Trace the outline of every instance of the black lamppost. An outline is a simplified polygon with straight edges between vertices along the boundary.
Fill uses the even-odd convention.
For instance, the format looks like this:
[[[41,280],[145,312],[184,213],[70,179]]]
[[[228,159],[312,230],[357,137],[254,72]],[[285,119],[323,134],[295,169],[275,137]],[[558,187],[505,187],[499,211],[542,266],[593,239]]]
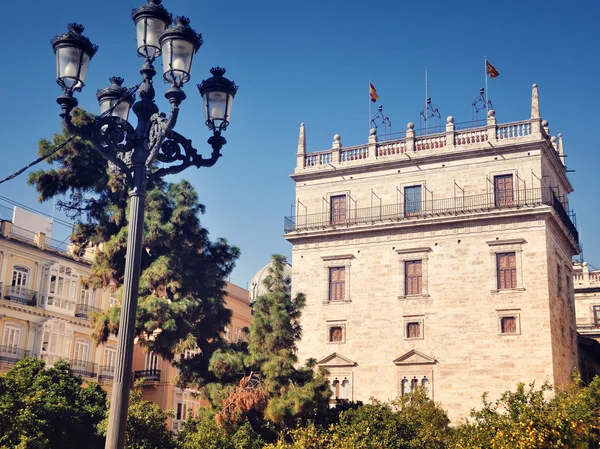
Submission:
[[[190,79],[193,57],[203,43],[202,37],[189,26],[190,20],[184,17],[176,17],[174,26],[171,14],[161,5],[162,0],[148,0],[147,4],[131,13],[136,26],[138,55],[144,58],[141,73],[143,80],[136,91],[140,99],[135,104],[135,89],[122,88],[123,78],[112,77],[110,86],[97,92],[101,112],[91,124],[83,128],[72,126],[71,111],[78,104],[73,94],[83,88],[88,64],[98,49],[82,34],[84,27],[78,24],[69,24],[68,32],[53,39],[52,44],[57,60],[57,81],[64,92],[57,100],[62,109],[61,116],[68,131],[94,143],[98,152],[108,160],[111,169],[123,175],[130,192],[130,215],[123,295],[115,373],[105,449],[120,449],[124,448],[127,411],[129,397],[140,268],[146,186],[162,176],[178,173],[190,166],[209,167],[215,164],[221,155],[220,150],[227,141],[220,135],[229,125],[231,105],[238,87],[224,76],[225,70],[219,67],[211,69],[212,76],[197,86],[203,98],[207,125],[213,134],[207,141],[213,149],[209,158],[203,158],[192,145],[190,141],[173,130],[179,113],[179,105],[187,97],[181,89]],[[171,105],[170,117],[160,113],[154,101],[155,93],[152,80],[156,73],[152,62],[162,54],[163,61],[163,79],[172,86],[164,93]],[[135,128],[127,121],[130,107],[138,118]],[[160,169],[154,161],[163,163]]]

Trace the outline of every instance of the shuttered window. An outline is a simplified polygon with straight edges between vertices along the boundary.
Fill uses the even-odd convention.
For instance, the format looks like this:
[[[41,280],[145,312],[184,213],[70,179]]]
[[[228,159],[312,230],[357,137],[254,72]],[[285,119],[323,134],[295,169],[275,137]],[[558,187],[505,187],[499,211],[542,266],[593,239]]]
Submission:
[[[345,267],[333,267],[329,269],[329,301],[343,301],[345,298]]]
[[[419,338],[421,337],[421,333],[420,324],[419,322],[408,322],[406,326],[406,332],[407,338]]]
[[[512,252],[510,253],[499,253],[496,255],[497,261],[497,286],[498,290],[513,289],[517,287],[516,253]]]
[[[417,295],[422,294],[422,261],[409,261],[405,262],[405,295]]]
[[[508,316],[506,317],[502,317],[500,322],[501,328],[501,333],[506,334],[513,333],[517,333],[517,321],[516,317],[512,316]]]
[[[404,187],[404,197],[405,203],[404,207],[406,216],[418,215],[422,209],[422,187],[420,185],[416,186]]]
[[[501,175],[494,177],[494,191],[495,203],[496,207],[505,207],[512,206],[514,202],[513,177],[512,175]]]
[[[330,220],[331,224],[336,224],[345,222],[347,218],[346,213],[347,199],[347,195],[339,195],[337,196],[332,196],[330,199]]]
[[[339,326],[331,326],[329,330],[329,341],[332,342],[343,342],[343,327]]]

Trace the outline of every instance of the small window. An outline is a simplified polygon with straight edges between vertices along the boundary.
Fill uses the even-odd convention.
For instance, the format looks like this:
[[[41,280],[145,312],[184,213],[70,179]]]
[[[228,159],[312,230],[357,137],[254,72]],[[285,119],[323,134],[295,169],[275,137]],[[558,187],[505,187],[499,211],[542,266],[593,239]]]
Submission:
[[[345,378],[341,381],[337,378],[331,382],[332,400],[334,404],[336,399],[341,399],[346,400],[350,399],[350,384],[349,379]]]
[[[333,267],[329,269],[329,301],[343,301],[345,298],[345,267]]]
[[[500,319],[500,330],[502,334],[512,334],[517,333],[517,318],[514,316],[505,316]]]
[[[495,206],[500,208],[512,206],[514,203],[513,176],[511,175],[502,175],[494,177],[494,196]]]
[[[508,253],[499,253],[496,255],[497,263],[497,286],[498,290],[514,289],[517,288],[516,254],[513,252]]]
[[[109,301],[109,307],[113,307],[118,305],[119,303],[119,302],[118,298],[114,297],[115,296],[110,296]]]
[[[593,308],[593,317],[594,321],[593,323],[595,327],[600,327],[600,305],[594,305]]]
[[[408,322],[406,325],[406,338],[421,338],[421,323],[419,322]]]
[[[347,217],[346,211],[347,207],[347,195],[338,195],[330,197],[330,220],[331,224],[345,223]]]
[[[427,377],[426,376],[424,377],[423,378],[421,382],[422,387],[427,388],[428,388],[429,384],[429,381]]]
[[[344,328],[341,326],[331,326],[329,329],[329,341],[332,342],[343,342],[344,340]]]
[[[422,208],[422,198],[421,191],[422,187],[419,185],[417,186],[410,186],[404,188],[404,198],[405,202],[404,207],[404,211],[406,216],[410,216],[417,215],[421,212]]]
[[[406,296],[414,295],[418,295],[422,294],[423,285],[422,272],[422,260],[416,261],[409,261],[405,262],[405,292]]]

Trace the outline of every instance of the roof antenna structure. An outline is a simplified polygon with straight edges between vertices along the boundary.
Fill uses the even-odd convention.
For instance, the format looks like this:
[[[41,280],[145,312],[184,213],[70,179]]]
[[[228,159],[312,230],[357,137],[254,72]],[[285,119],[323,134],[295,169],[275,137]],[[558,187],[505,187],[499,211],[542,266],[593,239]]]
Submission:
[[[485,116],[484,121],[487,117],[487,110],[494,110],[492,105],[491,100],[488,100],[485,94],[485,89],[481,88],[479,92],[479,96],[475,98],[472,104],[472,126],[479,122],[479,117],[478,115],[480,111],[485,111]]]
[[[390,120],[383,112],[382,105],[378,105],[378,113],[374,114],[370,121],[370,128],[378,130],[380,126],[384,126],[383,140],[388,140],[388,138],[391,138],[392,132],[392,125]],[[389,132],[387,131],[389,127]]]

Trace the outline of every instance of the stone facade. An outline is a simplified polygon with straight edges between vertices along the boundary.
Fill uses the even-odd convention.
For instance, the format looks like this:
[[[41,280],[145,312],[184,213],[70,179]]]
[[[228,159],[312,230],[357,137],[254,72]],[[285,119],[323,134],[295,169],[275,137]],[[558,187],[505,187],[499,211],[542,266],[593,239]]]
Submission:
[[[419,385],[425,385],[433,399],[441,402],[454,420],[467,416],[471,408],[481,405],[481,394],[487,390],[493,398],[522,381],[548,381],[557,385],[567,382],[578,363],[571,257],[579,252],[577,232],[568,214],[567,194],[572,191],[564,163],[562,137],[550,137],[547,121],[540,120],[537,86],[533,86],[531,119],[504,125],[497,124],[494,111],[489,112],[486,126],[457,131],[450,116],[444,133],[419,137],[410,122],[404,139],[379,143],[373,129],[366,145],[344,149],[337,134],[331,150],[307,154],[304,124],[301,128],[294,179],[296,183],[296,216],[286,219],[286,239],[292,243],[292,291],[306,293],[307,304],[302,317],[303,337],[299,345],[299,359],[315,358],[329,371],[336,395],[354,400],[391,399]]]

